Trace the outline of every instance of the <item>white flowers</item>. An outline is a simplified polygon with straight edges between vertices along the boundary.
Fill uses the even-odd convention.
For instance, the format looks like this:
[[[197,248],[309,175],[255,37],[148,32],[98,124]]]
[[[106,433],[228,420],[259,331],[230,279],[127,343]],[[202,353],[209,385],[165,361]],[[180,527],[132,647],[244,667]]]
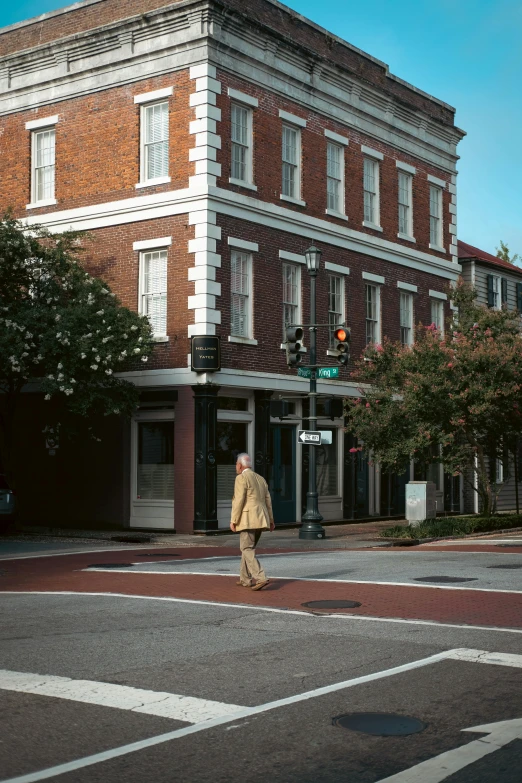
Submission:
[[[90,365],[91,369],[96,370],[98,369],[98,365],[96,364]]]
[[[44,400],[49,401],[51,399],[51,395],[50,394],[46,394],[44,397]]]
[[[86,358],[86,354],[85,353],[81,353],[81,358],[84,359]]]
[[[131,327],[131,331],[135,331],[139,328],[138,327],[134,325],[132,326]]]
[[[104,314],[104,310],[102,309],[96,312],[97,315],[102,315]]]
[[[57,375],[57,381],[61,381],[64,380],[64,375],[61,373]]]
[[[104,371],[106,372],[105,373],[110,376],[111,374],[112,376],[112,369],[108,369]]]
[[[55,317],[55,321],[60,321],[61,319],[61,315],[59,314],[58,313]]]
[[[62,336],[62,332],[58,332],[56,335],[56,337],[57,339],[61,337]]]
[[[60,370],[63,369],[63,365],[60,361],[60,363],[58,363],[57,368],[58,369]]]
[[[100,363],[99,362],[101,361],[101,357],[98,355],[96,355],[95,358],[96,362]]]
[[[133,354],[139,354],[141,349],[139,348],[135,348],[133,352],[135,353]]]
[[[148,357],[146,356],[142,356],[141,359],[142,362],[146,362],[148,361]]]
[[[46,377],[50,380],[54,380],[54,375],[50,374]]]

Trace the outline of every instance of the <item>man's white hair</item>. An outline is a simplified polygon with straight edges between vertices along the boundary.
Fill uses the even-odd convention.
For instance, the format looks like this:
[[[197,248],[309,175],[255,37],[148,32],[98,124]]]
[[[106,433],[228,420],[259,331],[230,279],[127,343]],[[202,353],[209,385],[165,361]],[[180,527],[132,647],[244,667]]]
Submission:
[[[237,462],[238,462],[245,468],[251,468],[252,466],[252,461],[250,457],[247,453],[240,453],[237,458]]]

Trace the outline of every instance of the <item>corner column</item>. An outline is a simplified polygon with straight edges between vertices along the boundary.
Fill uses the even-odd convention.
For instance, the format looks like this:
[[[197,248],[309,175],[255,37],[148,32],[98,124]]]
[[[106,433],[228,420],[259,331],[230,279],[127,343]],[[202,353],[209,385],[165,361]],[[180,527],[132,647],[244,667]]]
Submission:
[[[270,407],[270,402],[273,392],[266,390],[257,390],[254,392],[255,402],[255,414],[254,461],[254,467],[256,472],[262,476],[268,481],[270,460],[269,449]]]
[[[217,507],[217,473],[216,450],[217,418],[217,395],[220,387],[213,384],[199,384],[192,387],[194,392],[195,414],[194,425],[195,429],[194,496],[194,532],[210,532],[218,530]]]

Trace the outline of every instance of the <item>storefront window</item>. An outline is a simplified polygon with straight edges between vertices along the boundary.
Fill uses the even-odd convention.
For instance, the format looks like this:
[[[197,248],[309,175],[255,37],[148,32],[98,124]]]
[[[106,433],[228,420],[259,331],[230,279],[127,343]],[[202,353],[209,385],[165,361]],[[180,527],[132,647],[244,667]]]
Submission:
[[[337,431],[334,427],[332,430],[332,445],[323,445],[315,447],[316,451],[316,463],[317,489],[319,496],[336,496],[339,494],[338,489],[338,464]]]
[[[217,425],[217,500],[231,501],[233,494],[236,475],[235,466],[238,454],[247,451],[247,423],[225,422],[219,421]]]
[[[222,410],[243,411],[248,411],[248,398],[224,397],[218,397],[218,409]]]
[[[138,429],[137,499],[174,500],[174,421],[164,421],[162,422],[138,422]]]

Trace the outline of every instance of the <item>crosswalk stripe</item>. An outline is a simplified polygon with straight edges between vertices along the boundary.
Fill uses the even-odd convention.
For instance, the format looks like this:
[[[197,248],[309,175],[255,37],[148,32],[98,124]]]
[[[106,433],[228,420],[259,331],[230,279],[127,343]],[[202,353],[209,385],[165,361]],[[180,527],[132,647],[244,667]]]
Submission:
[[[165,692],[161,692],[102,682],[83,680],[76,680],[65,677],[4,670],[0,670],[0,689],[50,697],[148,714],[194,724],[216,718],[220,718],[241,711],[242,706]]]

